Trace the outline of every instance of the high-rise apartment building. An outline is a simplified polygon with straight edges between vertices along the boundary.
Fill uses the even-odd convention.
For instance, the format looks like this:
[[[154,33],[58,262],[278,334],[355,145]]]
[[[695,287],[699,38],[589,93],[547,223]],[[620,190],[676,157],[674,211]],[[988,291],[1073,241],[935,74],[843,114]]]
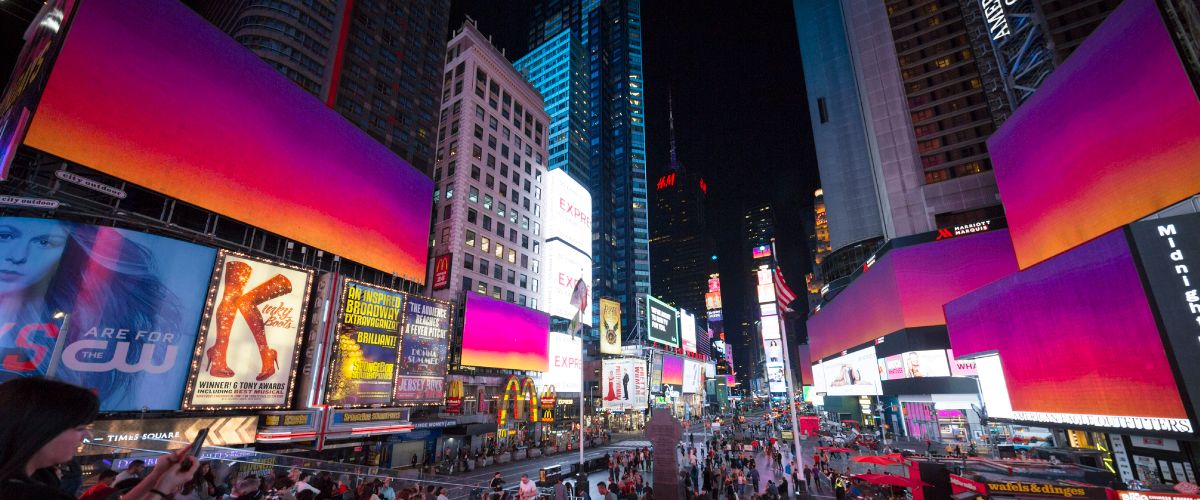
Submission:
[[[543,198],[548,122],[541,96],[479,31],[471,20],[456,31],[447,48],[440,130],[434,174],[434,225],[431,237],[430,294],[436,298],[457,301],[468,291],[542,310],[542,269],[547,252],[543,251]]]
[[[654,258],[651,269],[653,295],[677,307],[685,309],[703,320],[706,311],[705,296],[709,289],[709,277],[717,273],[715,246],[708,229],[706,211],[707,183],[702,177],[686,170],[678,160],[674,137],[673,110],[670,127],[671,138],[670,161],[666,172],[656,183],[653,192],[653,205],[650,246]]]
[[[640,0],[543,0],[535,4],[529,34],[529,46],[538,47],[567,30],[576,33],[586,55],[588,106],[587,133],[590,181],[588,187],[593,199],[593,275],[595,296],[613,298],[622,303],[623,322],[631,331],[637,324],[645,332],[643,307],[650,290],[648,195],[646,164],[644,96]],[[593,317],[599,317],[598,302],[593,308]]]
[[[419,1],[347,0],[318,1],[310,0],[188,0],[193,9],[271,65],[427,175],[431,175],[438,122],[437,112],[450,0]]]
[[[550,123],[547,170],[562,169],[583,186],[590,186],[591,180],[588,134],[588,115],[589,111],[587,54],[575,33],[569,29],[562,31],[534,49],[513,64],[543,96]]]

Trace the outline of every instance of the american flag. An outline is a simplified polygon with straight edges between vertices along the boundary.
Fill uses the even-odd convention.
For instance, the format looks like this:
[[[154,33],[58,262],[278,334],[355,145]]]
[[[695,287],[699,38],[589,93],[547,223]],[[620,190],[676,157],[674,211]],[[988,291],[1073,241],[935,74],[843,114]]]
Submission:
[[[785,282],[780,266],[776,265],[774,271],[774,284],[778,309],[783,313],[790,313],[795,311],[789,306],[792,301],[796,300],[797,296]]]

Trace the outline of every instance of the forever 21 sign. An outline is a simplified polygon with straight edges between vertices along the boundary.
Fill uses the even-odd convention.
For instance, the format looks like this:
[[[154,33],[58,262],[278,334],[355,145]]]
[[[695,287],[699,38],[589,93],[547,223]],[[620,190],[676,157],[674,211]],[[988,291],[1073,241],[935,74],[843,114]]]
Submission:
[[[1129,232],[1136,247],[1145,283],[1162,329],[1165,343],[1181,378],[1180,387],[1188,389],[1200,387],[1200,347],[1200,213],[1137,222],[1130,225]],[[1200,415],[1200,391],[1193,390],[1189,398],[1192,404],[1193,416]]]

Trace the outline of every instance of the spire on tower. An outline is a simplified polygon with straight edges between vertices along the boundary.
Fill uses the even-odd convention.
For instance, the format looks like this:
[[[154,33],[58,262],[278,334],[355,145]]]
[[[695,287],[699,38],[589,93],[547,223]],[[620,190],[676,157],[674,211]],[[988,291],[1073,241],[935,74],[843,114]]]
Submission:
[[[675,132],[673,114],[673,96],[669,90],[669,116],[670,138],[670,157],[669,168],[672,170],[680,170],[680,166],[677,159]]]

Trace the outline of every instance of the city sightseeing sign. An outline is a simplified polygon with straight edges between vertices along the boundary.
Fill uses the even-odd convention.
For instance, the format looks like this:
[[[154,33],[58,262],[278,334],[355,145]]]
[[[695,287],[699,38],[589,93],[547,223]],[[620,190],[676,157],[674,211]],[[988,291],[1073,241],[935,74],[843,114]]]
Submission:
[[[981,0],[980,3],[989,32],[994,42],[998,41],[1011,34],[1010,27],[1008,23],[1005,7],[1012,7],[1018,0]]]

